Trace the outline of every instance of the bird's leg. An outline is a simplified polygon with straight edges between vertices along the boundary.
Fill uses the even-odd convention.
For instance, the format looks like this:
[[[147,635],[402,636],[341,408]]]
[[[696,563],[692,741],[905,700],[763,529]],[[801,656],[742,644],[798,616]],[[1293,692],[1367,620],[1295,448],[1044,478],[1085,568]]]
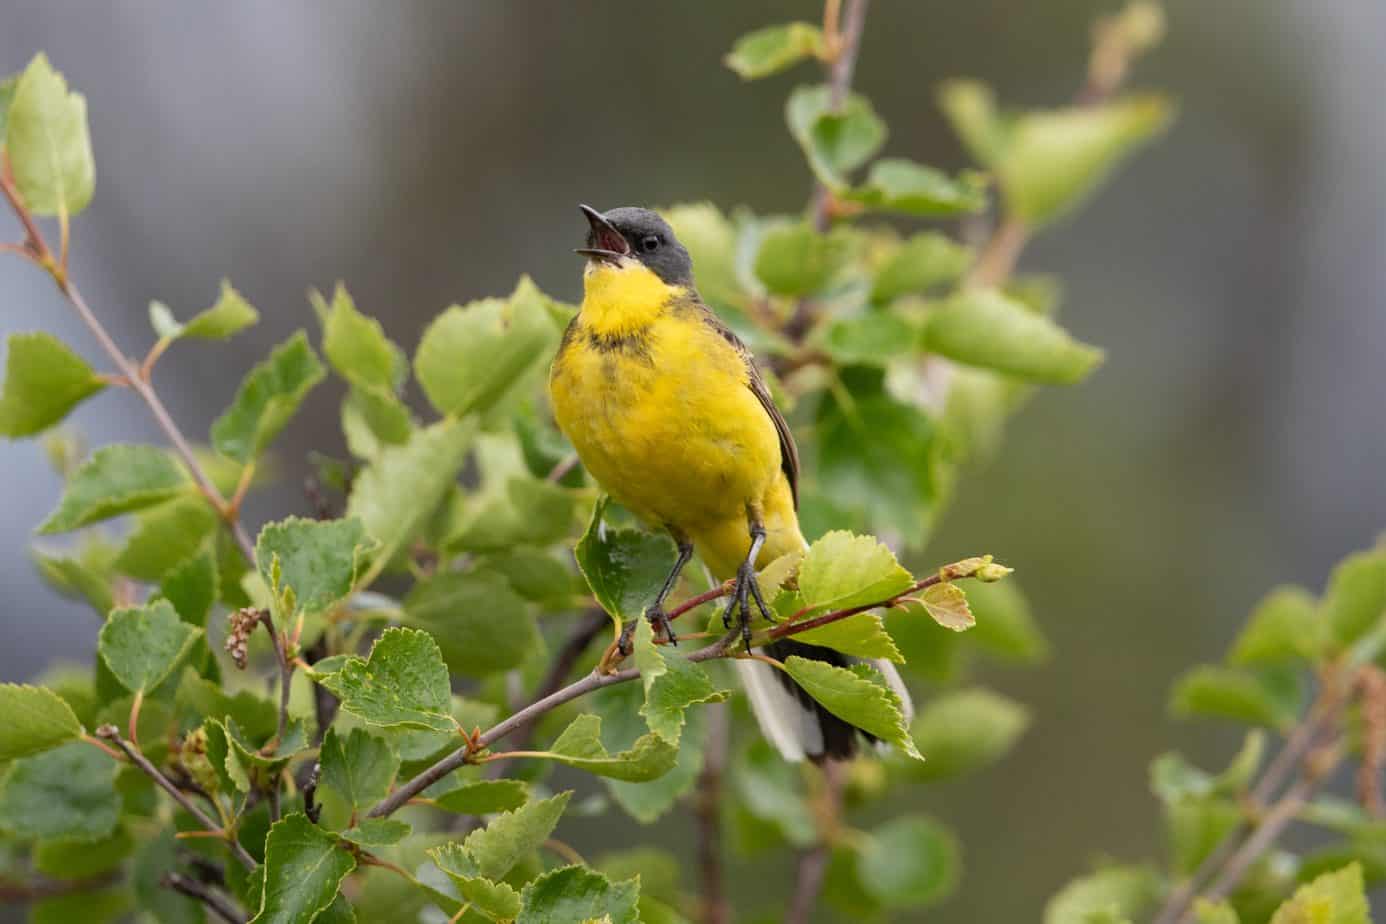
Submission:
[[[747,557],[739,567],[729,603],[723,613],[723,624],[728,628],[732,627],[733,616],[739,613],[741,634],[745,647],[749,652],[751,633],[751,614],[750,603],[752,599],[766,620],[773,623],[777,620],[765,602],[758,585],[756,574],[756,562],[767,537],[763,524],[754,518],[749,523],[751,542]]]
[[[670,644],[677,646],[677,638],[663,604],[676,585],[681,572],[693,555],[693,545],[685,536],[674,536],[678,549],[676,561],[651,605],[645,611],[644,616],[657,632],[663,632]],[[620,649],[623,654],[629,654],[636,622],[632,621],[623,628],[620,640]]]

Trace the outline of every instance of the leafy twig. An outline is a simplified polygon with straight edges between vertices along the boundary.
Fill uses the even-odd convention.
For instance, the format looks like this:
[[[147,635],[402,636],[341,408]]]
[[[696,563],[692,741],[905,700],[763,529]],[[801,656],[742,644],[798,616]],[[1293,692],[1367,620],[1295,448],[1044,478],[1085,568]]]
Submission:
[[[114,743],[134,765],[140,769],[171,796],[180,806],[190,814],[207,830],[225,839],[240,862],[249,869],[255,868],[256,862],[235,837],[233,833],[223,828],[200,809],[136,748],[123,738],[114,725],[107,724],[96,728],[95,736]]]
[[[205,884],[175,872],[169,872],[160,880],[163,886],[192,898],[202,903],[218,917],[230,924],[245,924],[247,918],[222,895]]]

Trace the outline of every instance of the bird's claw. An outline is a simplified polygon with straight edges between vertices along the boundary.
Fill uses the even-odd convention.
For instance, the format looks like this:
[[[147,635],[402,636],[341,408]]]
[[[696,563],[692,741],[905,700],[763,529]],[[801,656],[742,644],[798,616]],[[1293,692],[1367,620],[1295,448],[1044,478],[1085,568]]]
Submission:
[[[765,602],[759,586],[754,565],[749,559],[739,567],[729,602],[722,614],[724,628],[732,629],[734,616],[739,614],[739,624],[744,645],[749,652],[751,636],[751,601],[753,600],[757,608],[766,621],[773,624],[779,621]]]
[[[644,617],[650,624],[655,631],[656,636],[662,632],[670,645],[677,647],[678,642],[671,621],[662,606],[655,606],[645,610]],[[633,649],[633,636],[639,620],[631,620],[624,625],[618,643],[620,653],[624,656],[629,656]]]

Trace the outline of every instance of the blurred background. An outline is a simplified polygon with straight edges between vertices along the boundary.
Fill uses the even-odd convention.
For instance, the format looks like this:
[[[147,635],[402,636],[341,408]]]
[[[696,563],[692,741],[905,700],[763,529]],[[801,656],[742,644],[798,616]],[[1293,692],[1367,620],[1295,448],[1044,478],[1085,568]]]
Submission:
[[[1386,123],[1379,116],[1386,71],[1386,6],[1376,1],[1174,3],[1165,45],[1138,66],[1132,84],[1172,91],[1183,110],[1170,135],[1139,156],[1079,214],[1041,235],[1021,263],[1063,277],[1065,326],[1108,351],[1107,365],[1078,389],[1044,389],[1010,426],[999,459],[968,475],[928,551],[933,563],[987,550],[1015,568],[1055,649],[1049,664],[984,678],[1033,708],[1033,730],[1003,765],[957,783],[910,790],[924,807],[955,824],[965,842],[966,876],[960,895],[928,916],[932,922],[1033,921],[1043,900],[1098,853],[1138,859],[1159,849],[1157,809],[1145,782],[1148,759],[1171,746],[1218,766],[1234,748],[1233,731],[1171,722],[1164,711],[1168,682],[1185,665],[1219,656],[1252,603],[1276,582],[1296,581],[1318,590],[1335,560],[1373,542],[1386,523]],[[657,4],[254,2],[215,4],[9,0],[0,32],[0,73],[17,71],[41,48],[88,98],[98,169],[97,199],[75,225],[74,278],[129,352],[148,347],[147,302],[157,297],[183,318],[211,303],[225,275],[263,312],[262,324],[224,346],[186,345],[162,360],[156,381],[184,430],[198,434],[229,401],[243,371],[294,328],[315,327],[304,291],[345,279],[361,308],[411,351],[427,321],[449,303],[509,292],[521,272],[568,301],[580,294],[578,204],[747,203],[762,212],[801,210],[811,182],[781,116],[794,75],[743,86],[719,61],[735,37],[764,23],[821,16],[816,2]],[[1006,102],[1031,105],[1067,101],[1082,77],[1092,17],[1116,5],[1084,0],[874,3],[855,80],[893,130],[886,151],[953,168],[965,162],[932,103],[937,81],[964,74],[989,80]],[[24,548],[61,489],[35,442],[0,443],[0,584],[5,590],[0,679],[31,679],[55,659],[88,660],[97,637],[90,611],[55,597],[36,577]],[[341,454],[335,383],[320,389],[278,446],[284,480],[252,503],[251,522],[307,510],[299,487],[310,448]],[[14,258],[0,261],[0,333],[50,329],[95,359],[95,346],[40,272]],[[93,443],[160,439],[133,394],[106,394],[73,418]],[[579,846],[680,837],[684,820],[645,834],[624,822],[572,835]],[[734,893],[757,894],[750,868],[739,868]]]

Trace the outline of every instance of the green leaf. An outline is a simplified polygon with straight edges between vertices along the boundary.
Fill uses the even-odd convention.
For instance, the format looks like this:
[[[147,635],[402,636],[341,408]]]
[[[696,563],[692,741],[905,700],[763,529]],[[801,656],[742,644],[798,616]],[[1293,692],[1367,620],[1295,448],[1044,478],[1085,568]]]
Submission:
[[[77,738],[84,733],[82,725],[67,702],[47,688],[9,683],[0,684],[0,715],[4,715],[4,722],[0,724],[0,763],[37,754]]]
[[[149,692],[165,679],[201,634],[201,630],[182,621],[168,600],[158,600],[143,607],[114,610],[100,631],[99,651],[103,661],[123,686],[131,692]]]
[[[379,321],[358,312],[353,300],[342,283],[338,283],[323,319],[323,353],[335,371],[351,384],[363,388],[379,388],[393,394],[403,372],[407,371],[407,363],[400,348],[387,338]]]
[[[1314,661],[1323,650],[1328,641],[1328,626],[1316,611],[1316,602],[1311,594],[1299,587],[1287,586],[1273,589],[1258,605],[1232,647],[1229,663],[1240,666],[1296,661]]]
[[[27,919],[28,924],[70,924],[74,921],[79,921],[83,924],[114,924],[119,921],[128,920],[128,916],[132,911],[129,892],[119,887],[111,887],[90,891],[82,891],[45,898],[35,902]]]
[[[483,828],[474,831],[467,836],[462,846],[473,861],[478,875],[494,879],[502,877],[524,857],[541,846],[547,840],[559,821],[571,797],[571,791],[560,793],[548,799],[531,801],[517,809],[497,815]]]
[[[323,379],[325,371],[301,330],[274,349],[268,358],[255,366],[242,382],[231,405],[212,426],[211,435],[213,446],[219,452],[244,464],[252,463],[286,426],[310,390]]]
[[[442,502],[445,495],[455,482],[476,433],[475,420],[443,421],[414,432],[404,445],[384,447],[376,458],[354,479],[347,507],[347,515],[359,518],[367,530],[381,545],[378,555],[382,562],[390,560],[417,535]]]
[[[130,877],[137,906],[160,924],[206,924],[207,919],[200,902],[176,892],[162,885],[164,876],[178,868],[180,843],[172,830],[166,828],[155,835],[142,839],[132,865]]]
[[[1240,924],[1240,918],[1231,904],[1227,902],[1214,903],[1200,897],[1195,903],[1193,908],[1195,924]]]
[[[870,833],[859,856],[857,870],[860,883],[867,893],[887,908],[919,908],[932,906],[947,898],[956,888],[961,870],[960,849],[956,838],[949,830],[930,818],[919,816],[904,816],[885,823]]]
[[[912,235],[876,272],[871,291],[871,299],[876,302],[888,302],[906,294],[924,291],[934,287],[954,283],[969,268],[973,260],[973,251],[938,232],[930,231]]]
[[[209,340],[227,339],[259,321],[259,313],[227,280],[222,279],[217,301],[185,323],[178,322],[166,305],[159,302],[151,302],[149,310],[151,325],[161,339],[174,340],[189,338]]]
[[[855,665],[854,669],[840,668],[825,662],[791,655],[783,663],[787,672],[805,691],[829,711],[853,725],[898,748],[904,754],[923,761],[905,725],[899,698],[882,683],[870,678],[880,676],[866,665]]]
[[[1178,876],[1190,876],[1200,865],[1243,820],[1244,814],[1238,803],[1225,798],[1181,798],[1165,805],[1165,819],[1172,856],[1171,866]]]
[[[1296,891],[1289,901],[1280,907],[1271,919],[1270,924],[1371,924],[1370,911],[1366,895],[1361,865],[1354,863],[1338,871],[1322,875]]]
[[[336,838],[314,825],[301,812],[285,815],[270,828],[265,844],[264,885],[262,903],[250,924],[296,924],[312,920],[333,903],[343,880],[357,866],[354,856],[339,845]]]
[[[114,562],[119,550],[99,533],[91,531],[81,535],[74,555],[50,554],[39,548],[33,549],[31,553],[39,574],[50,587],[64,596],[88,602],[103,619],[114,605],[114,583],[117,578],[114,569]]]
[[[1008,208],[1014,215],[1034,225],[1055,219],[1078,205],[1111,171],[1124,156],[1165,129],[1173,115],[1173,108],[1167,99],[1153,94],[1120,99],[1103,105],[1030,112],[1020,115],[1009,128],[1003,156],[995,166]]]
[[[117,868],[133,852],[134,842],[126,828],[117,827],[111,834],[97,841],[58,839],[43,840],[36,844],[33,855],[34,868],[56,879],[79,880],[108,873]]]
[[[13,761],[0,779],[0,830],[25,839],[60,839],[94,841],[109,836],[116,827],[121,805],[114,783],[117,766],[108,755],[85,742],[72,741],[50,750]]]
[[[1334,637],[1342,644],[1349,644],[1373,628],[1386,613],[1386,550],[1374,550],[1355,554],[1343,560],[1333,571],[1322,601],[1322,619],[1330,626]]]
[[[871,536],[858,536],[846,531],[836,530],[826,534],[811,545],[799,568],[799,588],[806,606],[815,611],[844,609],[884,601],[908,589],[913,584],[913,578],[897,561],[890,549]]]
[[[432,405],[445,415],[458,416],[486,409],[500,401],[514,384],[539,363],[547,361],[558,335],[557,326],[536,286],[525,276],[509,299],[487,298],[462,307],[451,306],[426,328],[414,360],[415,375]]]
[[[1152,763],[1150,769],[1150,783],[1152,792],[1163,802],[1168,803],[1190,798],[1198,799],[1213,796],[1240,796],[1250,782],[1259,766],[1265,747],[1265,735],[1260,729],[1249,731],[1237,754],[1223,772],[1214,776],[1188,763],[1181,755],[1171,752],[1160,755]]]
[[[528,785],[522,781],[510,779],[466,781],[457,787],[435,798],[438,808],[461,814],[480,815],[513,810],[524,804],[528,796]]]
[[[9,336],[4,385],[0,390],[0,436],[15,438],[37,434],[60,422],[80,403],[106,387],[101,378],[84,360],[56,338],[46,333],[22,333]]]
[[[905,659],[886,629],[882,617],[876,613],[861,613],[818,628],[795,634],[794,638],[798,641],[831,648],[848,655],[870,659],[882,659],[903,664]]]
[[[348,658],[337,671],[314,678],[342,701],[341,708],[370,724],[385,727],[401,726],[453,733],[458,727],[450,715],[451,693],[448,673],[437,644],[426,632],[405,628],[388,628],[373,645],[367,661],[357,657]]]
[[[790,95],[786,108],[786,118],[791,133],[802,149],[815,176],[829,189],[842,190],[847,184],[846,175],[862,165],[881,147],[887,136],[887,126],[876,114],[869,101],[861,95],[853,93],[847,95],[840,108],[834,110],[831,104],[831,90],[827,85],[797,87]]]
[[[603,520],[606,504],[605,499],[595,506],[589,526],[574,550],[577,563],[599,604],[619,622],[640,616],[654,597],[674,564],[676,553],[672,542],[666,537],[631,529],[617,529],[606,526]]]
[[[568,537],[574,524],[575,508],[575,495],[569,490],[541,479],[523,476],[505,479],[502,490],[478,507],[475,514],[465,519],[463,526],[451,534],[445,542],[449,551],[494,552],[507,550],[519,544],[546,545]]]
[[[586,592],[585,582],[573,571],[570,556],[565,556],[566,560],[560,560],[556,554],[531,548],[520,547],[486,557],[481,565],[502,575],[516,592],[529,601],[541,604],[546,609],[562,609],[577,596]]]
[[[848,230],[841,229],[824,234],[803,222],[775,227],[764,234],[756,256],[755,274],[770,292],[779,295],[800,297],[822,290],[843,266],[851,255],[852,239]]]
[[[764,740],[758,740],[736,757],[729,779],[743,807],[753,816],[775,827],[790,845],[802,848],[812,845],[818,838],[816,823],[805,795],[803,778],[796,767],[787,763]]]
[[[997,112],[993,92],[978,81],[957,79],[945,82],[940,88],[938,96],[941,109],[966,149],[978,163],[989,166],[996,164],[1004,154],[1008,140],[1008,127]]]
[[[1043,924],[1089,924],[1093,916],[1105,913],[1135,919],[1150,909],[1161,893],[1161,886],[1157,877],[1147,868],[1133,866],[1113,866],[1070,882],[1050,899],[1044,910]]]
[[[560,763],[604,777],[632,782],[642,782],[657,779],[673,768],[678,755],[678,749],[664,738],[652,733],[640,736],[628,750],[611,755],[601,741],[602,719],[596,715],[585,713],[578,716],[543,755]]]
[[[46,56],[41,51],[31,61],[19,78],[9,103],[4,140],[14,181],[28,209],[39,215],[76,215],[88,205],[94,192],[95,168],[87,123],[86,100],[82,94],[69,91],[66,79],[51,66]]]
[[[349,595],[372,546],[361,520],[354,517],[339,520],[319,521],[291,517],[263,526],[256,543],[256,561],[259,572],[276,597],[290,587],[299,608],[310,615],[322,612]]]
[[[1177,682],[1171,694],[1170,708],[1175,715],[1218,717],[1251,724],[1283,729],[1294,723],[1298,714],[1303,692],[1293,669],[1277,670],[1269,668],[1259,671],[1228,668],[1216,665],[1202,665],[1189,670]]]
[[[966,592],[959,585],[949,582],[945,582],[924,588],[911,602],[916,600],[934,622],[943,627],[956,632],[971,629],[977,622],[969,606]]]
[[[973,688],[945,692],[930,700],[919,712],[911,726],[912,737],[927,760],[924,764],[912,763],[911,776],[920,779],[933,779],[957,776],[973,772],[994,763],[1010,750],[1029,725],[1029,711],[1022,705],[990,690]]]
[[[367,808],[387,796],[400,764],[400,758],[387,741],[360,728],[352,729],[348,735],[340,733],[331,727],[322,741],[320,757],[321,784],[333,790],[356,810]]]
[[[210,550],[204,550],[187,559],[164,574],[159,594],[171,603],[183,621],[196,626],[205,626],[207,618],[218,597],[219,583],[216,562]]]
[[[8,113],[18,81],[20,75],[14,74],[0,81],[0,150],[3,150],[8,118]]]
[[[785,70],[805,59],[820,56],[824,53],[823,36],[820,27],[804,22],[792,22],[763,28],[739,37],[724,60],[724,64],[745,80],[759,79]]]
[[[492,920],[509,921],[517,917],[521,909],[520,893],[506,883],[493,881],[480,873],[477,861],[472,854],[463,844],[452,843],[429,849],[428,855],[456,886],[463,900],[469,902],[478,910]]]
[[[481,676],[517,667],[543,645],[530,605],[512,591],[507,581],[495,572],[479,570],[468,572],[442,572],[417,583],[405,599],[402,618],[405,623],[430,632],[438,643],[450,671],[470,676]]]
[[[812,337],[812,345],[827,353],[840,365],[866,365],[887,366],[896,359],[919,352],[920,328],[918,324],[890,311],[876,311],[847,318],[836,318],[816,330]]]
[[[1029,381],[1056,384],[1072,384],[1082,380],[1102,361],[1102,351],[1073,340],[1067,332],[1046,317],[1036,314],[1017,302],[994,290],[965,290],[946,302],[927,319],[925,330],[925,343],[930,351],[964,364],[988,368]]]
[[[687,714],[677,742],[677,752],[671,769],[654,780],[635,782],[609,778],[603,782],[616,803],[629,815],[642,824],[652,824],[672,809],[680,798],[692,790],[702,769],[706,729],[703,711],[695,710]],[[653,734],[641,713],[645,705],[645,693],[639,684],[620,684],[596,692],[591,698],[589,710],[601,719],[601,741],[609,752],[623,752],[639,744],[642,738]]]
[[[134,530],[127,539],[114,564],[117,571],[139,580],[155,582],[180,563],[216,529],[220,520],[202,495],[190,492],[140,514]]]
[[[904,159],[884,158],[872,164],[864,184],[847,192],[844,198],[857,202],[873,210],[896,212],[918,217],[947,217],[981,211],[987,204],[986,183],[983,175],[968,170],[954,178],[941,170]]]
[[[695,704],[726,701],[730,691],[717,689],[708,674],[700,665],[691,662],[675,651],[661,652],[654,644],[653,631],[648,620],[641,619],[637,622],[634,638],[634,654],[636,666],[640,669],[645,698],[639,712],[645,719],[650,731],[673,743],[677,743],[682,733],[687,708]]]
[[[371,849],[393,846],[412,834],[412,826],[405,822],[394,819],[369,817],[360,820],[356,825],[341,833],[342,839],[361,847]]]
[[[575,922],[608,921],[612,924],[636,924],[640,881],[633,879],[612,884],[605,876],[580,866],[569,866],[547,872],[526,885],[522,893],[522,909],[515,924],[571,924]]]
[[[71,476],[57,508],[37,529],[40,534],[50,534],[67,532],[89,524],[154,505],[181,492],[188,484],[182,468],[166,453],[156,447],[137,445],[112,445],[98,449]]]

